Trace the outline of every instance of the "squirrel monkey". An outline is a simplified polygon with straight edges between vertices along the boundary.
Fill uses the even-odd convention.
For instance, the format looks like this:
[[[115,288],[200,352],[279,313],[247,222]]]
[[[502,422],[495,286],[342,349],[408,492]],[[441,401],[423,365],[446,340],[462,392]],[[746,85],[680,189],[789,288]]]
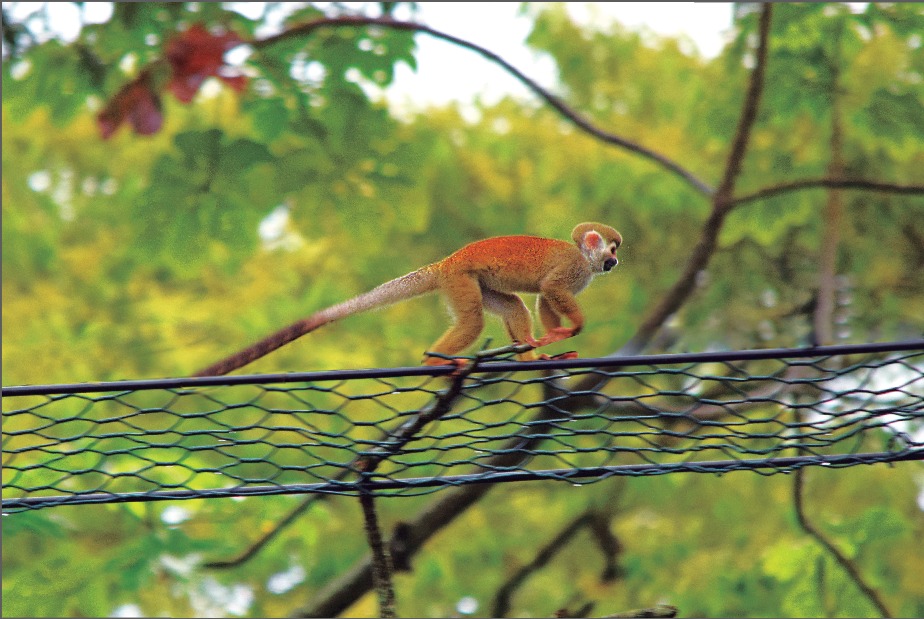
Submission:
[[[308,332],[345,317],[438,290],[446,297],[454,318],[453,324],[431,348],[431,352],[449,356],[457,354],[475,342],[484,328],[484,309],[500,316],[513,342],[540,347],[579,334],[585,321],[575,297],[597,275],[609,271],[618,264],[616,253],[622,242],[621,234],[610,226],[597,223],[580,223],[572,232],[573,244],[559,240],[523,235],[495,237],[471,243],[442,260],[380,285],[370,291],[325,309],[274,334],[233,356],[198,373],[202,376],[223,374],[246,364]],[[538,340],[533,337],[531,314],[517,292],[538,293],[537,310],[546,333]],[[451,362],[437,357],[428,357],[425,365],[443,365]],[[519,355],[520,361],[540,358],[532,350]],[[571,327],[562,326],[562,318],[567,318]]]

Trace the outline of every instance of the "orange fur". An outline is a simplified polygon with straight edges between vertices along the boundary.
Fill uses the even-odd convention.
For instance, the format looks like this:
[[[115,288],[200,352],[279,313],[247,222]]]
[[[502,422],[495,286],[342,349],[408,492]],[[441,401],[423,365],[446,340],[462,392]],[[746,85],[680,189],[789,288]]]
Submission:
[[[575,297],[596,275],[607,271],[617,264],[616,251],[623,239],[616,230],[603,224],[584,223],[577,226],[572,233],[573,244],[558,240],[524,235],[490,238],[467,245],[443,260],[381,285],[368,292],[315,314],[307,319],[313,329],[358,312],[386,305],[438,289],[445,295],[454,319],[453,324],[429,350],[448,356],[457,354],[475,342],[484,328],[484,309],[501,316],[511,341],[541,346],[575,335],[583,328],[584,319]],[[546,333],[538,340],[533,338],[531,314],[517,293],[538,293],[537,311]],[[443,359],[431,357],[424,362],[429,366],[448,363]],[[522,360],[536,359],[538,355],[531,351],[519,355]],[[571,323],[570,327],[562,327],[563,317]]]
[[[571,232],[574,245],[561,241],[529,236],[496,237],[467,245],[445,259],[385,283],[368,292],[313,314],[198,372],[196,376],[222,375],[248,364],[310,332],[344,317],[437,290],[443,291],[454,315],[454,323],[432,347],[431,351],[449,356],[455,355],[473,343],[483,330],[485,309],[501,316],[508,334],[513,341],[538,347],[576,335],[583,328],[584,320],[575,297],[594,276],[608,271],[617,264],[616,251],[622,240],[621,235],[611,227],[596,223],[581,223]],[[538,340],[533,338],[531,315],[517,292],[538,293],[537,310],[546,333]],[[454,362],[432,357],[425,361],[429,366]],[[521,360],[537,359],[537,355],[531,351],[520,355]],[[562,326],[563,317],[572,323],[570,327]],[[575,353],[567,353],[556,358],[569,358]]]
[[[583,327],[584,319],[575,297],[593,278],[616,264],[615,249],[622,243],[621,235],[611,227],[587,222],[576,227],[573,233],[574,245],[563,241],[531,236],[509,236],[492,238],[472,243],[432,266],[438,274],[437,279],[454,315],[454,323],[432,347],[430,351],[452,356],[473,344],[483,329],[483,308],[502,317],[508,336],[515,342],[542,346],[577,334]],[[538,293],[537,310],[546,333],[540,340],[533,339],[531,314],[522,300],[517,296],[517,292]],[[425,362],[431,366],[446,363],[441,359],[432,357]],[[531,351],[520,355],[521,360],[531,360],[538,357]],[[563,316],[571,322],[571,327],[561,327]]]

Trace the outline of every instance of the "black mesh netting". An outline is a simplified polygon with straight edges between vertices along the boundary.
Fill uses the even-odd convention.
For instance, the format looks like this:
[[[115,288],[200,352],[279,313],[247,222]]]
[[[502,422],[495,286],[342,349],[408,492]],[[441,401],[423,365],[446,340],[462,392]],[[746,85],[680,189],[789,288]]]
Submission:
[[[453,378],[443,369],[419,368],[120,382],[95,384],[12,387],[3,388],[3,511],[7,513],[52,505],[310,492],[356,494],[360,486],[385,495],[419,494],[458,484],[543,479],[588,483],[614,475],[654,475],[681,471],[722,472],[747,469],[770,475],[809,465],[837,466],[924,459],[924,345],[923,341],[870,345],[521,363],[491,361]]]

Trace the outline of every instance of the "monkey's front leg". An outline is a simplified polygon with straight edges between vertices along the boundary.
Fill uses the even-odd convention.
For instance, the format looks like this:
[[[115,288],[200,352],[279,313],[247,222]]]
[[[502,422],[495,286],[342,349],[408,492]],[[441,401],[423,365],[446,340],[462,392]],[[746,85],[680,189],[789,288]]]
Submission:
[[[553,284],[544,284],[538,300],[538,313],[546,332],[540,339],[527,342],[535,347],[543,346],[572,337],[580,332],[583,326],[584,319],[576,300],[571,292]],[[573,327],[565,327],[561,325],[561,316],[566,316],[572,323]]]

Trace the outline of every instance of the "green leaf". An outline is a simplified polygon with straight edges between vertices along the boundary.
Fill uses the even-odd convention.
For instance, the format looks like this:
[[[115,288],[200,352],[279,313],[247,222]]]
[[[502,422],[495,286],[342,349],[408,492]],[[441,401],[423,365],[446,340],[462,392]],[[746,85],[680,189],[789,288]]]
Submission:
[[[771,545],[761,555],[760,563],[763,573],[781,582],[789,582],[803,578],[811,572],[814,560],[814,555],[818,552],[806,541],[798,541],[786,540]]]
[[[254,128],[263,139],[270,142],[281,136],[287,129],[292,120],[285,103],[282,98],[272,98],[251,100],[247,103],[245,108],[251,115]]]

